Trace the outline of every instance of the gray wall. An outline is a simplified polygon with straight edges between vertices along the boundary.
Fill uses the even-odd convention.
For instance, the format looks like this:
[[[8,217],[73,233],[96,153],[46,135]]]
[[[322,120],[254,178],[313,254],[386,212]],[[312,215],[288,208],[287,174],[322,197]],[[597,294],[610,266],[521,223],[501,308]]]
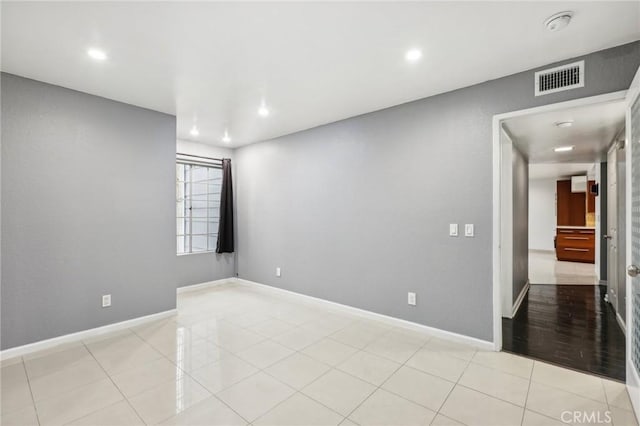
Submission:
[[[512,220],[513,230],[513,282],[512,301],[515,302],[528,281],[529,233],[529,225],[528,221],[529,207],[529,178],[528,161],[522,153],[514,144],[512,160],[513,172],[512,192],[513,212]]]
[[[640,41],[586,56],[586,86],[582,88],[534,98],[533,70],[238,149],[235,156],[237,165],[238,272],[240,277],[490,341],[492,337],[492,120],[494,114],[626,89],[640,63]],[[448,238],[448,223],[475,223],[476,238]],[[417,292],[418,304],[415,308],[406,304],[408,290]],[[275,267],[282,267],[282,277],[275,278]]]
[[[1,78],[2,100],[2,222],[1,348],[7,348],[174,308],[176,300],[175,179],[175,117],[3,73]],[[101,308],[101,295],[112,294],[112,308]]]
[[[176,271],[178,280],[177,283],[178,287],[202,283],[210,281],[228,278],[235,276],[235,254],[219,254],[208,252],[206,253],[197,253],[177,256]],[[176,146],[177,152],[187,154],[196,155],[214,158],[228,158],[232,159],[232,175],[235,174],[235,163],[233,159],[233,150],[195,142],[182,140],[178,140]]]

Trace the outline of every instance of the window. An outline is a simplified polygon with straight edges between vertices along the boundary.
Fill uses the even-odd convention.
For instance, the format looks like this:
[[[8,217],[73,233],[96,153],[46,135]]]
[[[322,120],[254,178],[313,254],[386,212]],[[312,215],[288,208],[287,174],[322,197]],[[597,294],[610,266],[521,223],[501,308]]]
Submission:
[[[177,254],[184,254],[215,251],[217,242],[222,174],[221,168],[211,165],[204,165],[178,162],[176,166],[176,179],[177,201],[176,209],[177,217]]]

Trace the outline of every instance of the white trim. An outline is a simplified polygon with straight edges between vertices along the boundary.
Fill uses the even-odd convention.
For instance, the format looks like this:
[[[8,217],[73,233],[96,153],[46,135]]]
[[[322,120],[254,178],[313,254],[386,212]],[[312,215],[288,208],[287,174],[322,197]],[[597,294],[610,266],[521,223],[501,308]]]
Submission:
[[[632,256],[632,189],[633,185],[632,176],[632,150],[639,149],[634,143],[639,142],[631,140],[631,107],[636,99],[640,94],[640,67],[636,73],[628,91],[626,98],[627,104],[626,110],[625,137],[627,142],[625,151],[626,173],[625,179],[626,185],[625,204],[626,234],[626,265],[633,265]],[[640,379],[631,359],[632,337],[633,331],[626,333],[626,379],[627,389],[636,417],[640,417]],[[629,330],[633,330],[633,315],[632,311],[633,299],[633,287],[632,278],[626,275],[626,324]]]
[[[226,284],[232,282],[233,277],[217,280],[196,284],[179,287],[176,289],[177,294],[192,292],[202,290],[207,288],[214,287]]]
[[[502,121],[512,118],[582,106],[621,100],[625,99],[627,90],[616,92],[546,105],[494,115],[492,120],[493,148],[493,218],[492,222],[493,226],[492,250],[493,264],[493,338],[495,350],[500,350],[502,346],[501,282],[501,251],[500,242],[501,234],[500,230],[501,224],[501,197],[500,193],[501,181],[500,177],[501,171],[501,154],[500,133]],[[599,259],[596,259],[596,268],[599,268]]]
[[[530,283],[528,279],[527,281],[513,305],[513,308],[511,318],[515,317],[526,295],[530,288]]]
[[[264,291],[292,297],[316,304],[327,305],[345,312],[374,320],[380,321],[393,326],[424,332],[436,337],[464,344],[468,344],[480,349],[487,350],[493,350],[494,346],[492,342],[431,327],[405,320],[338,303],[271,286],[235,277],[235,281],[240,284],[245,285]]]
[[[4,360],[51,348],[63,344],[78,341],[116,331],[132,327],[152,321],[164,318],[175,314],[177,309],[173,309],[120,322],[68,334],[24,345],[6,349],[0,352],[0,360]]]

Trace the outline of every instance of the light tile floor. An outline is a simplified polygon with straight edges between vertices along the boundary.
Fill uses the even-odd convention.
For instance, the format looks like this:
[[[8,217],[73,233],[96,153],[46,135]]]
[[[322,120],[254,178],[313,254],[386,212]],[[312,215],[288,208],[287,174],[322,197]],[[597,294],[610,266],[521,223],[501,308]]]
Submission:
[[[594,285],[599,284],[596,273],[594,264],[575,262],[557,261],[554,252],[533,251],[529,251],[529,279],[531,284],[588,285]]]
[[[175,425],[430,425],[562,425],[563,411],[608,414],[615,426],[637,425],[624,385],[509,354],[484,351],[414,331],[359,317],[334,308],[233,283],[214,288],[179,295],[177,315],[130,329],[2,362],[1,380],[1,425],[133,425],[152,424]]]

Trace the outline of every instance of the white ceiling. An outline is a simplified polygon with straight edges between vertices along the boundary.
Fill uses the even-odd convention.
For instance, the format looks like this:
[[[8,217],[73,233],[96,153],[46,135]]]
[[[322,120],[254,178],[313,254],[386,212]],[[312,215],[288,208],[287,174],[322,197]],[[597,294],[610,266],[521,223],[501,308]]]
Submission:
[[[504,124],[512,137],[514,143],[528,158],[530,163],[587,162],[595,162],[606,158],[606,152],[617,134],[623,130],[625,119],[625,101],[616,101],[579,107],[575,108],[523,116],[507,120]],[[575,146],[571,152],[555,152],[553,149],[560,146]],[[573,126],[565,128],[557,127],[554,123],[573,121]]]
[[[595,163],[547,163],[541,164],[529,164],[529,180],[542,179],[556,179],[579,175],[587,175],[591,178],[595,178]]]
[[[156,2],[2,2],[2,70],[46,82],[177,115],[179,138],[194,139],[188,132],[195,122],[200,129],[199,141],[219,144],[226,128],[235,146],[271,138],[499,77],[568,58],[640,39],[640,2],[466,2],[315,2],[256,3]],[[576,12],[572,24],[562,32],[549,33],[541,23],[550,15],[566,9]],[[406,49],[418,46],[425,54],[419,62],[411,65],[403,59]],[[106,50],[109,59],[99,64],[85,54],[90,46]],[[269,118],[258,117],[257,110],[263,99],[272,110]]]

